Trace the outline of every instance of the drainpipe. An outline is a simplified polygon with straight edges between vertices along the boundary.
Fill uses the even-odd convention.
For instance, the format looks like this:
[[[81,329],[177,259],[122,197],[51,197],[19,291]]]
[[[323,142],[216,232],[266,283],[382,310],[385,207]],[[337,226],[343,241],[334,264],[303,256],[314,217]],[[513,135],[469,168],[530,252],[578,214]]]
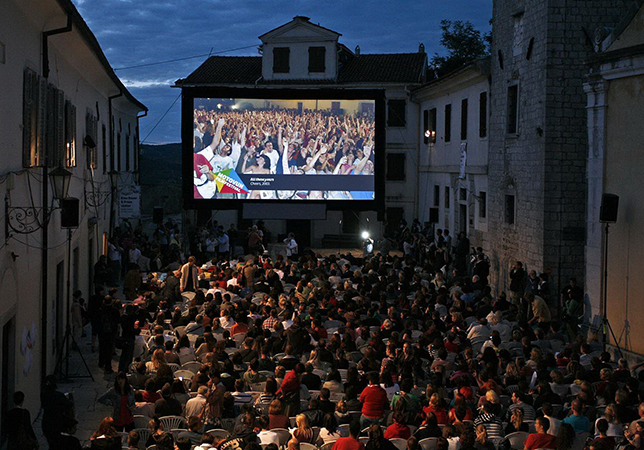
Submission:
[[[136,170],[137,174],[136,175],[135,184],[139,185],[140,163],[140,156],[141,150],[140,148],[141,144],[139,130],[139,120],[144,117],[148,116],[148,112],[146,109],[141,116],[137,115],[136,131],[137,141],[137,147],[136,145],[137,152],[135,156],[136,160]]]
[[[123,92],[119,92],[118,94],[108,97],[108,115],[110,134],[110,153],[111,157],[110,160],[114,166],[118,167],[118,162],[114,159],[119,156],[114,154],[114,123],[113,116],[112,101],[117,98],[123,96]],[[111,199],[111,203],[109,225],[109,234],[110,238],[112,238],[114,226],[114,212],[115,200],[114,198],[116,193],[113,186],[111,186],[112,192]],[[115,167],[110,167],[110,171],[112,170],[116,170]]]
[[[41,334],[41,384],[48,374],[47,363],[47,358],[48,352],[47,345],[49,337],[48,320],[48,308],[49,304],[48,293],[48,233],[49,219],[44,217],[44,223],[42,227],[41,250]],[[44,78],[48,78],[49,74],[48,45],[48,37],[53,35],[60,34],[72,31],[72,18],[70,14],[67,15],[67,24],[65,27],[52,30],[44,31],[42,37],[42,50],[43,54],[42,69]],[[45,155],[42,167],[42,203],[45,214],[48,214],[49,206],[49,180],[47,155]]]
[[[43,71],[43,77],[48,78],[50,70],[49,71],[48,37],[54,35],[70,32],[72,31],[72,19],[71,14],[67,14],[67,25],[61,28],[45,31],[43,33],[42,39],[43,39],[42,43],[43,59],[42,63]]]

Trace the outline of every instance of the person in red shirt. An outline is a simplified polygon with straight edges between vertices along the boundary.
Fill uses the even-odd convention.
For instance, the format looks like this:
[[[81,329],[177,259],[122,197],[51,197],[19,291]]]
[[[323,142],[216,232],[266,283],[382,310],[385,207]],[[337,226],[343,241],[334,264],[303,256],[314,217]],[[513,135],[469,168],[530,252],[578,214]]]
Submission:
[[[407,439],[411,436],[411,432],[408,426],[405,424],[404,417],[401,412],[396,412],[393,416],[394,421],[386,430],[384,434],[384,439],[395,439],[393,438]]]
[[[277,395],[282,397],[282,401],[284,404],[284,413],[289,417],[297,415],[300,410],[300,394],[301,379],[302,375],[305,371],[305,366],[301,363],[297,363],[294,369],[286,374],[278,391],[277,390]]]
[[[384,415],[384,409],[388,402],[387,392],[379,385],[379,377],[377,372],[370,372],[368,375],[369,385],[364,389],[359,398],[359,399],[363,406],[362,409],[362,415],[360,419],[360,427],[365,428],[373,423],[381,424],[380,423]]]
[[[361,426],[358,421],[354,421],[350,423],[349,429],[350,437],[344,437],[340,438],[333,444],[332,450],[364,450],[364,445],[358,440],[361,430]]]
[[[237,322],[232,326],[231,331],[231,336],[238,334],[244,334],[248,332],[248,326],[246,322],[247,321],[246,316],[242,313],[238,313],[235,318]]]
[[[524,444],[524,450],[547,449],[555,449],[555,443],[556,437],[547,433],[551,422],[546,418],[542,417],[538,417],[535,421],[535,428],[537,432],[529,435]]]
[[[428,407],[423,408],[423,415],[426,416],[430,413],[433,413],[436,417],[438,425],[448,425],[448,415],[445,409],[442,404],[442,400],[437,393],[433,393],[430,398]]]

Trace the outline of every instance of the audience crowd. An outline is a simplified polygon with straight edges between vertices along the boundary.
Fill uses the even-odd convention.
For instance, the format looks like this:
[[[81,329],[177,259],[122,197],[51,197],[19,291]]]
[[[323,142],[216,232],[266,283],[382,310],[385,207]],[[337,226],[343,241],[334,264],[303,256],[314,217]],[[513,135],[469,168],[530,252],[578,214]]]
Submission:
[[[123,241],[129,239],[124,299],[108,285],[119,280],[111,257],[88,305],[88,318],[99,341],[99,365],[108,373],[117,370],[113,386],[97,399],[113,408],[88,441],[91,449],[127,448],[249,450],[358,450],[505,449],[588,449],[641,448],[644,435],[644,378],[622,358],[616,361],[591,337],[586,339],[578,324],[583,311],[583,292],[573,279],[556,299],[532,273],[527,273],[518,261],[511,270],[508,290],[494,297],[489,283],[489,260],[480,248],[469,255],[469,242],[452,242],[448,232],[428,233],[401,225],[397,239],[402,248],[409,237],[430,244],[401,256],[376,253],[359,260],[350,254],[324,257],[305,251],[272,259],[244,240],[218,251],[219,241],[208,251],[204,240],[225,233],[222,227],[195,233],[194,256],[185,257],[172,226],[160,226],[151,240],[133,230],[114,240],[112,252],[125,248]],[[76,421],[71,413],[58,415],[45,435],[54,449],[72,437]],[[157,257],[156,270],[141,268],[141,258]],[[50,394],[49,409],[60,407]],[[119,348],[118,367],[112,353]],[[261,232],[253,226],[247,236]],[[232,228],[236,242],[242,235]]]

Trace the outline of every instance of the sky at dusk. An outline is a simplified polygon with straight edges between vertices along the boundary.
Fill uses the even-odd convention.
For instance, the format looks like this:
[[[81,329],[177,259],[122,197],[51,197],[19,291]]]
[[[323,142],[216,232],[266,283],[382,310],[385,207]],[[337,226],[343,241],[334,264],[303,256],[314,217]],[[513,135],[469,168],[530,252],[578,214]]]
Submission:
[[[114,69],[131,66],[199,55],[205,55],[198,58],[140,68],[117,70],[117,74],[132,93],[150,109],[148,117],[141,119],[141,139],[145,138],[180,93],[179,89],[169,87],[178,79],[185,77],[203,62],[209,54],[257,56],[260,42],[258,36],[289,21],[296,15],[309,16],[312,22],[341,33],[340,42],[352,49],[359,45],[362,53],[384,53],[417,52],[419,43],[424,43],[429,56],[443,51],[439,45],[441,19],[471,21],[477,29],[487,33],[490,28],[492,0],[426,0],[417,2],[373,0],[354,1],[296,0],[160,0],[156,1],[126,0],[73,0],[80,12],[96,36]],[[165,118],[144,143],[180,142],[180,99],[170,110]],[[243,47],[249,48],[231,51]]]

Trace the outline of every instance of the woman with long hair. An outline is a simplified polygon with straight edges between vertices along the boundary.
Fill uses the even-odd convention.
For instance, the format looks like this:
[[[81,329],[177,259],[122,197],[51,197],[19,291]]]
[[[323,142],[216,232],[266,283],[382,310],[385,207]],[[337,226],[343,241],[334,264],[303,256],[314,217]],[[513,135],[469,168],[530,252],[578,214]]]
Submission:
[[[150,361],[146,363],[146,368],[149,374],[156,374],[162,366],[167,365],[164,351],[158,347],[153,353]]]
[[[114,419],[111,417],[105,417],[101,422],[97,430],[90,437],[91,449],[112,450],[121,450],[121,438],[114,426]]]
[[[342,435],[341,431],[338,427],[338,424],[335,415],[327,413],[324,417],[323,422],[323,427],[320,429],[316,444],[320,446],[329,442],[335,441],[341,437],[347,437]]]
[[[298,414],[296,417],[296,429],[292,431],[292,436],[300,443],[313,443],[315,434],[312,428],[310,427],[308,417],[303,414]]]
[[[119,372],[116,377],[113,387],[97,399],[98,402],[109,405],[113,407],[112,413],[113,425],[116,430],[121,431],[130,431],[134,429],[134,421],[132,409],[135,405],[134,392],[130,385],[124,372]]]
[[[283,406],[281,400],[275,399],[270,403],[268,411],[269,419],[269,429],[280,428],[286,428],[289,423],[289,419],[283,412]]]
[[[266,414],[271,403],[276,398],[277,384],[274,377],[269,377],[266,381],[264,390],[256,400],[255,403],[255,407],[263,413],[261,414]]]
[[[176,344],[174,348],[178,355],[180,360],[181,365],[187,362],[193,361],[196,359],[195,352],[186,333],[180,337]]]
[[[172,435],[165,431],[163,426],[158,418],[152,418],[148,423],[148,428],[151,434],[145,444],[146,448],[151,446],[156,445],[158,449],[162,448],[164,449],[169,448],[173,448],[173,440]]]
[[[605,435],[612,437],[624,437],[624,430],[618,418],[616,413],[614,404],[609,404],[604,410],[604,412],[601,417],[598,418],[595,423],[595,427],[597,426],[597,422],[602,419],[605,419],[608,425],[608,428]]]
[[[476,428],[475,432],[476,432],[475,444],[474,446],[476,450],[495,450],[495,445],[488,439],[487,434],[487,430],[483,424],[479,424]]]
[[[524,432],[528,432],[529,430],[528,424],[523,421],[524,415],[523,409],[519,407],[514,410],[507,425],[505,429],[505,435],[520,431]]]
[[[390,441],[384,438],[384,434],[380,425],[376,424],[370,424],[368,433],[369,439],[366,445],[366,450],[395,450],[396,448]]]
[[[570,424],[562,423],[559,429],[555,442],[555,446],[557,450],[571,450],[576,437],[575,429]]]

